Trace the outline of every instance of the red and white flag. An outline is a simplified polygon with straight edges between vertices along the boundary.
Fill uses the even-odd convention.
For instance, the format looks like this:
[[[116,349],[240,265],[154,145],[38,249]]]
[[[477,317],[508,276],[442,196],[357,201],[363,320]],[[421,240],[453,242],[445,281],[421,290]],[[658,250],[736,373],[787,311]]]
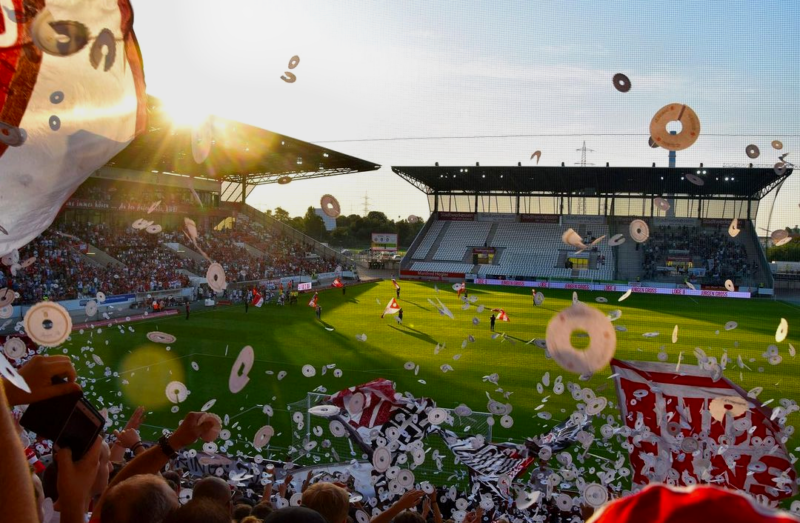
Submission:
[[[256,287],[255,286],[252,292],[252,305],[256,307],[260,307],[263,305],[264,301],[263,297]]]
[[[401,288],[395,279],[396,278],[392,278],[391,280],[395,289],[398,290]]]
[[[457,296],[460,297],[460,295],[466,291],[466,285],[465,281],[463,281],[457,292]]]
[[[402,404],[402,397],[395,392],[394,383],[381,377],[368,383],[348,388],[336,393],[329,398],[330,402],[349,414],[349,423],[356,427],[372,428],[386,423],[390,418],[393,411]]]
[[[508,316],[506,312],[502,309],[492,309],[492,311],[498,313],[495,320],[500,321],[508,322],[510,321]]]
[[[142,58],[133,29],[133,13],[130,0],[97,3],[93,2],[63,2],[57,5],[19,0],[2,0],[0,14],[0,117],[3,137],[0,141],[0,172],[3,180],[2,231],[0,235],[0,253],[9,253],[24,246],[49,227],[70,195],[94,172],[120,153],[140,134],[149,133],[148,139],[157,142],[167,135],[148,127],[148,104]],[[65,107],[80,108],[80,116],[74,117]],[[12,174],[20,183],[7,183]],[[51,15],[56,18],[48,23],[42,21]],[[39,23],[34,28],[32,22],[35,14]],[[192,152],[187,139],[184,151]],[[88,43],[92,44],[70,58]]]
[[[343,284],[339,278],[338,277],[331,283],[332,287],[337,288],[339,288],[343,287]]]
[[[316,308],[318,303],[318,295],[316,292],[310,301],[309,300],[308,306],[314,308]]]
[[[723,376],[715,382],[709,371],[695,365],[681,365],[678,372],[674,364],[653,362],[628,362],[615,359],[610,363],[616,382],[621,414],[631,432],[628,438],[633,485],[642,486],[655,481],[687,487],[699,483],[710,483],[730,489],[743,491],[771,504],[796,494],[796,473],[782,439],[787,436],[775,418],[761,403]]]
[[[400,307],[395,298],[392,298],[391,300],[384,310],[381,318],[388,314],[389,315],[395,314],[399,312]]]

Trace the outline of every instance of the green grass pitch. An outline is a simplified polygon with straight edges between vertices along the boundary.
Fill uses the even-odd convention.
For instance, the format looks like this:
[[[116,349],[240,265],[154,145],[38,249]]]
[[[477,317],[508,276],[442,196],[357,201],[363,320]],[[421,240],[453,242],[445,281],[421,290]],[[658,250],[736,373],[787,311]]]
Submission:
[[[100,406],[124,405],[115,422],[120,426],[136,404],[143,404],[149,412],[142,437],[155,439],[163,427],[173,428],[186,412],[200,409],[209,399],[217,400],[211,411],[230,418],[228,426],[236,443],[230,449],[253,453],[248,443],[259,428],[270,423],[277,430],[268,453],[282,459],[291,441],[292,421],[285,405],[305,398],[306,393],[322,386],[330,393],[380,377],[396,381],[398,391],[433,398],[441,407],[452,408],[463,402],[475,411],[486,412],[488,391],[497,401],[505,401],[494,385],[481,380],[486,374],[499,373],[499,387],[512,393],[514,427],[493,426],[494,441],[520,440],[544,432],[574,411],[576,403],[568,391],[556,396],[551,390],[556,376],[578,383],[578,376],[566,372],[528,340],[544,337],[548,321],[555,313],[571,304],[572,291],[542,290],[547,298],[541,307],[533,307],[530,290],[470,286],[470,295],[479,299],[466,311],[450,285],[422,283],[400,282],[404,321],[401,327],[392,316],[380,319],[384,307],[395,294],[390,281],[349,287],[345,296],[338,288],[321,292],[322,322],[317,321],[305,294],[296,306],[268,305],[245,313],[244,305],[193,312],[189,321],[180,316],[150,320],[123,326],[88,329],[51,353],[70,352],[80,375],[95,379],[85,384],[91,399]],[[627,326],[627,332],[617,332],[617,359],[655,361],[661,345],[669,354],[669,362],[676,364],[682,351],[684,364],[696,364],[695,346],[720,359],[725,349],[731,359],[725,375],[746,390],[762,385],[761,401],[785,398],[800,400],[799,360],[789,356],[789,342],[800,348],[800,307],[777,301],[633,295],[621,304],[617,293],[578,292],[580,300],[607,313],[620,308],[623,316],[614,324]],[[257,357],[246,388],[234,395],[228,389],[229,372],[241,348],[251,345]],[[619,413],[608,367],[581,385],[590,387],[611,401],[602,416]],[[790,321],[789,338],[778,345],[783,361],[774,367],[762,356],[774,338],[781,317]],[[184,382],[191,393],[174,414],[165,393],[166,384],[173,380]],[[490,308],[504,308],[511,322],[497,323],[496,331],[506,333],[506,338],[491,339],[489,324]],[[170,347],[149,342],[145,334],[156,329],[178,337]],[[441,315],[426,300],[438,298],[455,314],[455,320]],[[554,416],[548,422],[535,416],[544,396],[550,396],[543,409]],[[548,370],[552,381],[542,394],[537,393],[537,385]],[[321,366],[334,363],[344,373],[338,379],[331,370],[322,375]],[[307,363],[317,368],[316,376],[306,379],[300,370]],[[752,370],[740,370],[735,362],[739,354]],[[403,368],[410,360],[420,367],[418,375]],[[262,405],[272,405],[275,415],[270,419],[262,412]],[[738,321],[738,328],[727,332],[723,327],[727,321]],[[678,343],[670,342],[674,325],[679,325]],[[799,444],[796,435],[787,445],[790,452]],[[433,352],[437,343],[447,345],[437,356]],[[643,338],[643,332],[660,332],[656,338]],[[442,373],[442,364],[452,365],[453,372]],[[106,366],[120,375],[104,376]],[[367,334],[367,342],[357,341],[356,334]],[[596,303],[598,296],[607,297],[608,303]],[[281,381],[276,378],[280,370],[288,373]],[[475,311],[478,305],[486,306],[481,315]],[[461,347],[470,334],[476,339]],[[99,356],[104,364],[98,365],[92,355]],[[576,344],[588,341],[574,338]]]

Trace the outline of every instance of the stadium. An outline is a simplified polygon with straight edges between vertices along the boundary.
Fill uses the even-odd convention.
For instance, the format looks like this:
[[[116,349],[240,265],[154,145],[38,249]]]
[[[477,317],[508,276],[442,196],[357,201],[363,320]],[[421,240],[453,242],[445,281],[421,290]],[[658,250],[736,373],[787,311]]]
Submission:
[[[771,134],[749,161],[695,161],[689,116],[680,130],[667,128],[621,140],[645,149],[658,161],[591,165],[584,156],[577,166],[535,154],[526,162],[466,162],[460,145],[440,154],[451,161],[419,163],[406,145],[388,162],[345,140],[310,140],[314,126],[298,137],[216,115],[182,126],[167,103],[137,87],[136,77],[127,92],[139,101],[123,113],[128,141],[111,140],[101,152],[96,135],[76,133],[63,151],[20,122],[0,128],[0,172],[7,195],[0,200],[0,335],[5,442],[0,485],[9,484],[22,473],[45,485],[35,500],[62,496],[61,519],[73,522],[64,475],[86,485],[76,515],[105,523],[123,504],[113,495],[138,480],[143,504],[164,484],[176,502],[168,514],[139,516],[141,521],[190,521],[189,509],[213,511],[201,502],[204,489],[220,481],[227,496],[221,520],[245,521],[232,512],[242,505],[278,515],[301,503],[327,516],[308,493],[332,488],[345,497],[345,516],[354,521],[609,521],[626,502],[654,506],[647,492],[702,486],[687,503],[703,504],[705,495],[728,495],[720,504],[745,503],[744,513],[780,508],[775,518],[800,515],[794,454],[800,446],[792,414],[797,411],[798,265],[774,254],[797,246],[800,230],[782,229],[796,214],[795,169],[787,155],[796,133]],[[363,188],[345,189],[351,179],[366,179],[368,189],[385,194],[394,215],[393,200],[414,198],[428,209],[391,223],[394,230],[361,228],[371,242],[336,243],[336,233],[359,218],[337,194],[356,202]],[[263,194],[306,192],[301,205],[313,204],[305,218],[293,220],[261,205]],[[52,185],[17,183],[25,163],[41,157],[52,164],[81,166],[78,170],[46,171]],[[78,464],[93,459],[113,470],[108,489],[92,490],[95,469],[81,477]],[[11,489],[0,497],[22,505],[29,493]],[[63,403],[47,403],[59,398],[74,398],[56,431]],[[66,466],[61,448],[85,457]],[[616,75],[606,88],[627,94]],[[729,136],[710,133],[709,139],[727,147]],[[130,52],[124,60],[135,78],[136,60]],[[288,67],[300,76],[297,55]]]

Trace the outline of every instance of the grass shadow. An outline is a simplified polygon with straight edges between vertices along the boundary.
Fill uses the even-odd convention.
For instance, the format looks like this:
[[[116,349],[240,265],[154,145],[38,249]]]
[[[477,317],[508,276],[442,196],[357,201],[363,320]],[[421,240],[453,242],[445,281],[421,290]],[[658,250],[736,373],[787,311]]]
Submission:
[[[402,300],[402,303],[407,303],[415,306],[429,313],[430,309],[419,304],[413,301],[407,300]]]
[[[408,327],[401,329],[395,326],[391,325],[389,327],[403,334],[408,335],[421,340],[427,343],[433,344],[438,343],[434,339],[427,334],[418,330]]]

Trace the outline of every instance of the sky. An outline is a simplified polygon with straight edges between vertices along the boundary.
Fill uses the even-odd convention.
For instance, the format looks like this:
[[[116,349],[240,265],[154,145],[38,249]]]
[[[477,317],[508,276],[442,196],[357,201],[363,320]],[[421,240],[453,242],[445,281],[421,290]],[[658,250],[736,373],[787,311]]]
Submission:
[[[197,118],[211,113],[315,143],[383,165],[380,171],[256,188],[249,201],[259,209],[282,207],[294,215],[302,214],[324,194],[335,195],[345,213],[362,213],[366,194],[370,210],[381,210],[392,218],[429,214],[426,196],[391,172],[392,165],[517,165],[532,165],[532,151],[542,150],[540,166],[578,163],[583,140],[591,150],[588,162],[623,166],[666,165],[667,152],[647,147],[650,120],[658,109],[673,101],[690,105],[701,119],[701,136],[691,148],[678,153],[678,166],[775,163],[779,154],[769,144],[776,139],[800,158],[800,2],[580,1],[476,1],[338,2],[242,0],[227,3],[204,0],[133,0],[136,33],[143,53],[148,93],[161,98],[177,113]],[[770,225],[759,215],[760,225],[773,228],[799,223],[800,175],[794,174],[781,190]],[[615,73],[627,74],[633,87],[625,94],[614,89],[611,79]],[[281,80],[292,56],[300,56],[294,84]],[[751,161],[743,151],[751,142],[760,148],[762,157]]]

